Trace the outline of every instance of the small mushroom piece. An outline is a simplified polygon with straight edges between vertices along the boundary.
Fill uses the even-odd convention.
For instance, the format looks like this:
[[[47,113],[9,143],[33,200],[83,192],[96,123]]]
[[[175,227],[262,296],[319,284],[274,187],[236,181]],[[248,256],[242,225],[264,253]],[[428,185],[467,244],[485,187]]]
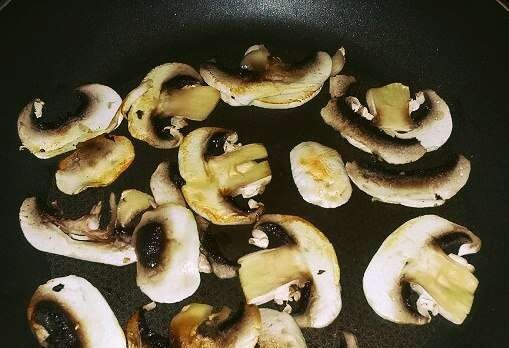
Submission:
[[[76,115],[73,115],[62,124],[55,128],[41,127],[36,120],[43,117],[45,102],[38,98],[34,99],[23,108],[19,115],[17,123],[19,137],[24,147],[37,157],[43,159],[47,159],[72,150],[80,143],[104,133],[108,133],[120,125],[122,118],[115,114],[121,103],[121,97],[111,88],[100,84],[92,84],[82,86],[76,89],[83,102]]]
[[[152,146],[163,149],[174,148],[179,145],[183,137],[179,130],[186,125],[185,119],[201,121],[207,118],[219,101],[219,92],[212,87],[204,85],[200,74],[190,66],[182,63],[168,63],[156,67],[147,74],[139,86],[130,93],[123,102],[120,112],[127,117],[129,132],[135,138],[146,142]]]
[[[303,142],[294,147],[290,153],[290,158],[292,175],[299,192],[306,202],[326,208],[335,208],[346,203],[350,198],[352,190],[350,182],[340,155],[336,150],[322,145],[316,142]]]
[[[259,348],[306,348],[307,346],[301,331],[299,327],[291,315],[271,309],[265,308],[261,308],[260,311],[262,327],[258,343]]]
[[[172,319],[170,325],[170,335],[175,346],[181,348],[255,348],[261,331],[261,322],[260,313],[257,307],[253,305],[246,305],[233,315],[228,307],[223,307],[221,311],[215,312],[212,306],[204,304],[193,303],[184,307],[181,312]]]
[[[332,98],[337,98],[341,97],[346,94],[349,89],[351,85],[353,85],[356,81],[355,77],[350,75],[335,75],[330,78],[329,88],[329,92]]]
[[[178,302],[192,295],[200,285],[200,277],[198,265],[199,261],[199,238],[195,220],[191,211],[184,207],[172,204],[166,204],[144,213],[133,234],[133,241],[138,259],[137,266],[137,283],[141,290],[155,302],[170,303]]]
[[[76,194],[90,187],[101,187],[109,185],[119,177],[130,165],[134,159],[135,155],[133,144],[127,137],[114,135],[112,136],[101,136],[79,144],[74,152],[62,160],[60,162],[55,176],[56,180],[56,184],[60,191],[70,195]]]
[[[289,298],[288,293],[297,286],[303,290],[306,283],[311,283],[306,305],[302,312],[295,315],[295,319],[300,327],[307,327],[320,328],[329,325],[337,316],[341,310],[340,273],[337,258],[333,247],[323,233],[310,223],[299,217],[284,215],[263,215],[253,229],[279,229],[285,243],[280,246],[258,251],[244,256],[237,261],[240,265],[239,276],[241,284],[247,303],[260,305],[280,297]]]
[[[263,204],[247,210],[234,204],[232,198],[239,195],[245,198],[250,198],[263,192],[271,177],[269,162],[265,159],[268,155],[265,147],[261,144],[252,144],[244,145],[236,144],[238,136],[234,132],[219,128],[205,127],[194,130],[186,136],[179,150],[178,158],[179,164],[179,171],[185,182],[181,190],[187,203],[198,214],[215,224],[222,225],[247,224],[253,223],[263,210]]]
[[[478,252],[481,246],[481,240],[466,228],[435,215],[425,215],[410,220],[399,227],[383,242],[366,269],[363,280],[364,293],[369,304],[378,315],[393,322],[403,324],[427,324],[431,319],[430,312],[434,315],[439,313],[448,320],[456,324],[461,324],[469,313],[474,299],[474,294],[479,282],[472,273],[474,268],[461,256]],[[460,245],[458,251],[447,255],[442,246],[445,240],[449,245],[453,239]],[[416,291],[419,297],[415,305],[409,298],[411,291]],[[462,262],[456,261],[462,258]]]
[[[129,319],[126,326],[126,330],[127,348],[172,348],[169,338],[159,334],[154,331],[149,327],[145,317],[145,309],[141,308],[134,313]]]
[[[350,162],[346,164],[346,170],[350,178],[359,189],[371,196],[376,200],[388,203],[399,204],[406,206],[418,208],[439,206],[452,197],[467,183],[471,169],[470,161],[460,154],[455,160],[439,167],[412,173],[396,172],[388,171],[376,167],[370,168],[361,165],[356,162]]]
[[[344,47],[340,47],[332,57],[332,65],[331,72],[330,76],[333,77],[339,74],[342,70],[346,62],[346,51]]]
[[[233,106],[242,106],[251,105],[264,108],[283,109],[297,107],[312,99],[320,90],[323,84],[330,77],[332,66],[332,60],[329,54],[322,52],[318,52],[310,59],[299,64],[291,65],[283,62],[278,58],[271,55],[264,45],[254,45],[247,50],[241,64],[244,69],[242,73],[237,74],[223,70],[214,62],[203,64],[200,69],[200,73],[207,84],[219,90],[222,100]]]
[[[160,205],[172,203],[186,207],[186,203],[181,191],[175,182],[178,181],[183,185],[183,180],[178,173],[178,165],[174,165],[175,169],[167,162],[161,162],[152,175],[150,181],[150,187],[156,203]]]
[[[150,209],[155,207],[155,203],[153,197],[145,193],[135,189],[130,189],[122,191],[119,203],[117,207],[117,223],[121,228],[125,228],[132,225],[135,220],[137,216],[141,216],[141,214]]]
[[[27,311],[27,316],[30,327],[41,347],[72,347],[95,348],[125,348],[126,346],[124,334],[114,314],[105,299],[95,287],[85,279],[74,275],[52,279],[37,288],[30,301]]]
[[[82,260],[120,266],[136,262],[136,255],[134,249],[130,244],[118,239],[114,232],[116,216],[116,209],[115,198],[113,193],[110,198],[110,220],[108,225],[105,229],[100,228],[101,202],[94,206],[90,213],[75,220],[62,218],[48,214],[39,208],[35,197],[25,199],[20,209],[19,218],[22,231],[28,242],[37,249],[46,252]]]

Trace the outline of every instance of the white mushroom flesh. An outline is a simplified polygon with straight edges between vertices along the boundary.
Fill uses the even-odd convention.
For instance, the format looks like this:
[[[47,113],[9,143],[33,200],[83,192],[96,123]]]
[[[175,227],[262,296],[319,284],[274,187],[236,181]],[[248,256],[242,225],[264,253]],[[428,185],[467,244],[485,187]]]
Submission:
[[[150,181],[150,187],[156,203],[160,205],[171,203],[183,206],[186,206],[186,203],[181,191],[171,179],[170,163],[166,162],[161,162],[158,166],[152,175]]]
[[[306,348],[307,346],[301,331],[293,318],[289,314],[266,308],[260,308],[262,327],[258,341],[259,348]]]

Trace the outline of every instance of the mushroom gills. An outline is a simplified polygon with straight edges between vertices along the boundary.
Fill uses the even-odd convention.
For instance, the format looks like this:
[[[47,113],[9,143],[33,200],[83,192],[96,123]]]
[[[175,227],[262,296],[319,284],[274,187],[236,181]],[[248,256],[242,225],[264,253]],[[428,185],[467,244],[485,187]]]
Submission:
[[[127,323],[126,328],[127,348],[171,348],[172,346],[168,337],[162,336],[151,329],[148,324],[145,317],[145,309],[139,309],[130,317]]]

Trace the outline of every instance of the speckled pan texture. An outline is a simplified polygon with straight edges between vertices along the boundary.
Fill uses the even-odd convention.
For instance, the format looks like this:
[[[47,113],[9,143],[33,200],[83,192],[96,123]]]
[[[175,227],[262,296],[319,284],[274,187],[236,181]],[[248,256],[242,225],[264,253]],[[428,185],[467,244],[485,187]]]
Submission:
[[[202,125],[212,125],[237,130],[244,143],[263,142],[268,149],[273,178],[262,198],[268,212],[301,215],[322,230],[334,245],[340,262],[343,308],[337,320],[325,329],[303,330],[309,347],[337,347],[341,329],[348,329],[357,335],[361,347],[500,347],[507,343],[508,283],[506,277],[509,265],[507,256],[509,216],[507,207],[509,165],[507,160],[509,123],[507,107],[509,15],[494,1],[337,1],[119,1],[97,1],[51,2],[14,0],[0,12],[0,70],[2,193],[0,258],[2,267],[0,325],[3,329],[0,347],[36,347],[25,319],[25,308],[35,287],[53,277],[75,274],[86,278],[103,293],[122,325],[137,307],[150,302],[135,285],[135,264],[118,268],[79,261],[42,253],[32,248],[22,237],[18,220],[18,210],[24,198],[35,195],[50,199],[58,196],[54,180],[54,171],[59,158],[39,160],[26,151],[19,153],[16,126],[17,113],[32,97],[58,98],[71,88],[94,82],[107,84],[124,96],[155,66],[170,61],[179,61],[195,66],[210,58],[237,65],[245,49],[253,44],[263,43],[277,55],[297,59],[316,50],[325,50],[332,54],[341,45],[346,46],[348,61],[344,72],[359,77],[358,93],[371,85],[400,81],[414,89],[433,88],[447,101],[453,115],[454,127],[450,140],[439,150],[426,155],[423,161],[408,167],[436,165],[456,153],[462,152],[472,163],[471,177],[466,187],[441,207],[421,210],[377,202],[355,188],[348,204],[335,209],[325,209],[306,203],[299,195],[291,176],[289,151],[301,141],[316,141],[338,150],[345,161],[374,161],[371,157],[351,146],[321,120],[320,109],[328,102],[327,87],[315,98],[299,108],[288,110],[269,110],[251,107],[231,107],[222,102]],[[456,326],[437,316],[428,326],[416,327],[396,325],[378,317],[366,302],[362,290],[362,275],[371,258],[384,239],[399,225],[416,216],[433,213],[470,228],[484,241],[481,253],[470,258],[480,282],[471,314],[462,326]],[[63,200],[66,214],[79,214],[87,210],[100,197],[105,199],[111,189],[118,194],[124,189],[136,188],[149,193],[149,177],[162,160],[175,160],[177,150],[158,150],[133,139],[137,155],[130,168],[109,188],[89,190]],[[166,332],[170,318],[186,303],[199,302],[237,307],[242,298],[238,279],[220,280],[210,275],[202,275],[201,286],[193,296],[178,304],[160,305],[148,317],[158,330]],[[233,259],[251,250],[247,245],[251,227],[213,227],[227,254]],[[127,135],[125,121],[115,133]]]

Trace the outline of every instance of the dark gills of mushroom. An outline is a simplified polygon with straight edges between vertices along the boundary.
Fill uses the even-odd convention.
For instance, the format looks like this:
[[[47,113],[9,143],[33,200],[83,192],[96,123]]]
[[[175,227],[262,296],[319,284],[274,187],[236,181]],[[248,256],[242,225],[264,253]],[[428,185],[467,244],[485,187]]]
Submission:
[[[170,325],[170,335],[175,346],[179,348],[255,348],[260,334],[261,326],[261,322],[260,313],[257,307],[253,305],[246,305],[237,312],[232,314],[230,308],[224,307],[219,311],[214,311],[213,307],[205,304],[193,303],[184,307],[181,312],[172,319]]]
[[[157,148],[173,148],[179,146],[183,137],[179,130],[187,125],[185,119],[201,121],[207,118],[219,101],[219,92],[212,87],[204,85],[201,76],[191,66],[180,63],[168,63],[156,67],[148,73],[137,88],[130,92],[123,102],[120,111],[128,120],[129,131],[132,136]]]
[[[116,238],[114,231],[116,216],[116,206],[115,197],[111,193],[110,200],[110,220],[108,225],[105,229],[100,228],[100,221],[102,202],[97,203],[88,214],[74,220],[56,217],[45,212],[38,206],[35,197],[25,199],[20,209],[19,218],[22,231],[28,242],[34,247],[39,250],[82,260],[120,266],[136,262],[136,255],[134,249],[130,244]]]
[[[144,213],[134,232],[133,239],[138,260],[137,265],[137,283],[141,290],[154,301],[166,303],[178,302],[192,295],[200,285],[199,262],[199,250],[200,246],[198,232],[195,220],[191,211],[184,207],[172,204],[166,204]]]
[[[127,348],[172,348],[169,338],[157,333],[150,328],[145,318],[145,311],[142,307],[134,313],[129,319],[126,326]]]
[[[31,329],[40,345],[44,347],[70,347],[93,348],[125,348],[126,346],[124,334],[114,314],[105,299],[96,288],[85,279],[71,275],[66,277],[52,279],[37,288],[30,301],[27,311],[27,318]]]
[[[111,88],[100,84],[92,84],[79,87],[75,90],[82,98],[83,102],[78,111],[63,123],[49,129],[41,129],[38,120],[43,119],[45,102],[37,98],[27,104],[19,114],[17,125],[19,137],[24,147],[37,157],[43,159],[50,158],[75,149],[77,144],[93,138],[104,133],[109,133],[120,125],[123,118],[116,114],[121,102],[120,96]]]
[[[325,52],[318,52],[310,59],[299,64],[291,65],[283,62],[277,57],[272,57],[264,45],[254,45],[247,50],[241,64],[242,72],[234,73],[222,70],[216,63],[206,63],[201,66],[200,73],[207,84],[219,90],[222,100],[233,106],[240,106],[251,105],[264,108],[279,109],[286,109],[300,106],[315,97],[331,74],[332,64],[331,57]]]
[[[251,144],[245,145],[237,144],[237,133],[220,128],[204,127],[193,131],[186,136],[179,150],[178,156],[180,173],[185,182],[182,191],[187,203],[196,213],[215,224],[221,225],[252,224],[262,212],[263,208],[262,204],[250,199],[248,203],[250,209],[246,210],[231,202],[233,197],[238,196],[249,199],[263,192],[266,185],[271,181],[271,173],[269,163],[266,159],[268,155],[265,147],[261,144]]]
[[[280,227],[287,236],[283,245],[267,249],[255,252],[242,257],[237,261],[241,266],[239,270],[239,276],[241,284],[247,303],[260,305],[272,300],[289,302],[299,300],[305,289],[309,291],[306,307],[294,317],[300,327],[309,327],[320,328],[329,325],[337,316],[341,310],[340,271],[336,255],[333,247],[323,233],[310,223],[299,217],[284,215],[264,215],[254,228],[253,233],[259,229],[266,233],[276,226]]]
[[[376,167],[370,168],[361,165],[355,162],[350,162],[346,164],[346,170],[350,178],[358,188],[371,196],[376,200],[388,203],[399,204],[411,207],[421,208],[439,206],[452,197],[467,183],[470,172],[470,161],[460,154],[454,160],[437,167],[412,173],[394,172],[390,172]]]
[[[403,324],[427,324],[431,319],[431,315],[440,314],[448,320],[456,324],[461,324],[469,313],[474,299],[474,294],[479,282],[473,274],[474,268],[462,256],[478,252],[481,246],[481,240],[466,228],[435,215],[425,215],[413,219],[400,226],[386,239],[373,257],[364,274],[363,285],[365,296],[373,310],[384,319]],[[459,240],[460,246],[456,253],[447,254],[442,248],[442,240],[451,238]],[[413,291],[417,293],[418,297],[415,306],[407,296]]]
[[[135,158],[134,146],[128,138],[123,136],[112,135],[110,136],[100,136],[78,145],[76,150],[68,156],[59,162],[58,170],[55,175],[56,180],[56,184],[60,191],[70,195],[76,194],[90,187],[100,187],[107,186],[117,179],[130,165]]]

